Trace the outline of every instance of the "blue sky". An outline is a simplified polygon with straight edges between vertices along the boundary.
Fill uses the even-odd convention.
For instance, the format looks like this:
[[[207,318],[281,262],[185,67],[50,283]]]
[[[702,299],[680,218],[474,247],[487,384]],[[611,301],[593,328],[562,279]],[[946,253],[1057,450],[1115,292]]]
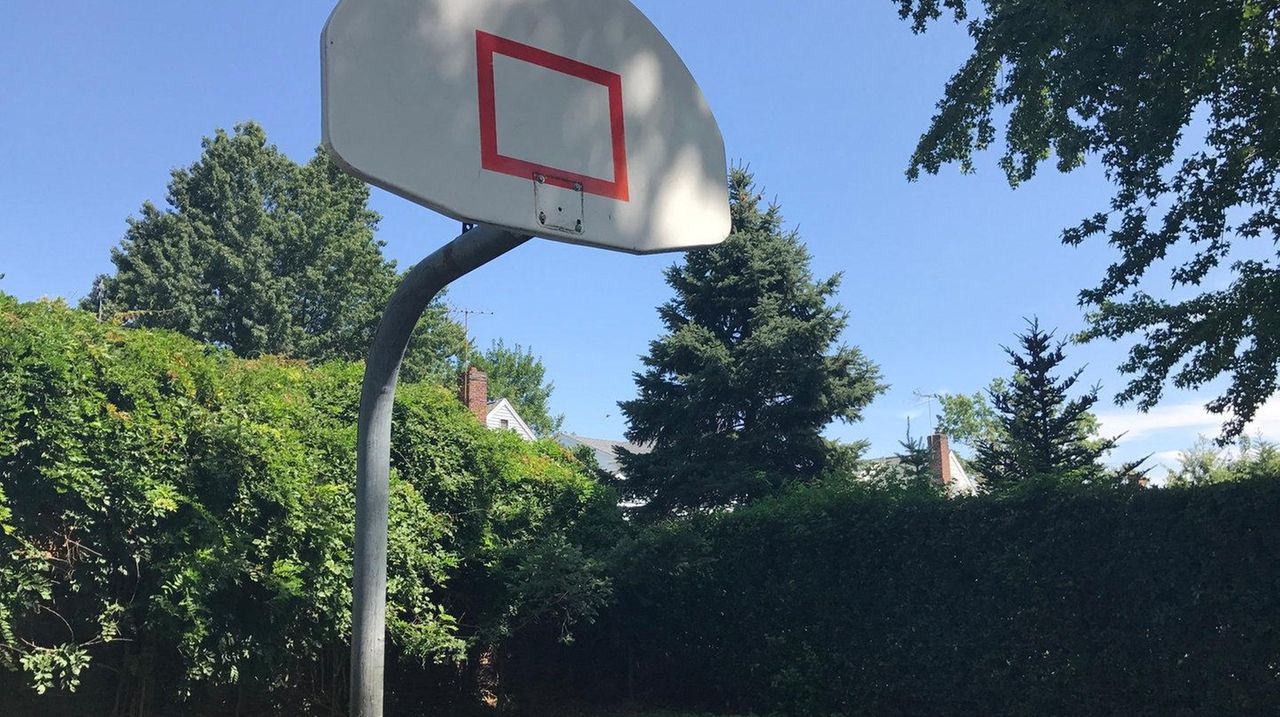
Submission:
[[[1068,176],[1044,167],[1040,176],[1014,192],[989,155],[966,177],[954,168],[909,184],[902,173],[948,77],[967,55],[970,41],[960,28],[945,24],[917,37],[896,16],[896,3],[813,0],[806,2],[637,0],[637,4],[667,36],[698,79],[721,124],[730,161],[749,164],[768,196],[776,198],[811,250],[817,275],[845,274],[839,300],[852,315],[844,340],[878,362],[891,389],[869,408],[862,423],[831,427],[834,438],[870,438],[877,455],[894,451],[911,415],[918,430],[929,423],[929,404],[915,393],[972,392],[1008,371],[1001,349],[1033,314],[1065,335],[1083,326],[1075,294],[1098,278],[1113,253],[1101,242],[1074,249],[1059,245],[1059,230],[1107,204],[1111,188],[1095,163]],[[0,26],[10,30],[0,49],[0,257],[1,289],[24,299],[83,296],[97,273],[110,271],[109,253],[144,200],[162,203],[170,169],[196,160],[201,137],[249,118],[261,122],[273,142],[299,162],[309,157],[320,138],[318,39],[330,2],[243,1],[211,3],[129,2],[3,3]],[[660,328],[654,308],[670,296],[660,272],[678,256],[637,257],[537,240],[454,284],[450,304],[493,313],[472,318],[471,329],[481,347],[498,337],[541,354],[556,387],[551,403],[573,433],[619,438],[626,428],[615,403],[635,394],[631,374]],[[1155,454],[1165,460],[1217,426],[1198,406],[1212,396],[1174,392],[1149,416],[1101,403],[1104,429],[1129,432],[1116,458]],[[390,256],[405,268],[457,234],[457,224],[377,189],[371,203],[384,217],[379,233]],[[1069,349],[1069,362],[1111,397],[1124,383],[1115,370],[1124,347],[1102,343]],[[1255,430],[1280,436],[1280,409],[1266,406]]]

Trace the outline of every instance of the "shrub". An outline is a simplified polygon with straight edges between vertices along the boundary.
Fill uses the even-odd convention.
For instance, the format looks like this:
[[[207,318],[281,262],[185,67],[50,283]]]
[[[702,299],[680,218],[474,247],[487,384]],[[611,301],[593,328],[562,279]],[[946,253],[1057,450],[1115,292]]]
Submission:
[[[34,691],[71,690],[91,675],[120,712],[140,713],[186,702],[215,705],[222,700],[289,705],[294,713],[342,705],[349,630],[355,427],[361,365],[339,362],[314,367],[278,358],[243,360],[168,332],[116,328],[54,302],[22,304],[0,295],[0,659],[10,670],[24,669]],[[396,405],[389,541],[388,626],[390,651],[417,664],[457,664],[531,625],[551,622],[565,627],[591,617],[610,593],[599,559],[602,538],[618,518],[614,499],[579,462],[551,443],[531,444],[483,429],[447,392],[433,385],[403,385]]]

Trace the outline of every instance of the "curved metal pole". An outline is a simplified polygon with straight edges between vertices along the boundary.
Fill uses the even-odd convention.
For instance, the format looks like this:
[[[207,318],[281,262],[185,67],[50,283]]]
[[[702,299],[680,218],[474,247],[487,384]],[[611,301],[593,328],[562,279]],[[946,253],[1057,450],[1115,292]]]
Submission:
[[[356,521],[353,582],[353,633],[351,659],[351,715],[355,717],[381,717],[383,709],[389,466],[392,410],[399,369],[412,331],[432,299],[449,283],[527,241],[530,237],[483,225],[465,232],[412,268],[390,299],[380,323],[366,363],[359,409],[357,460]]]

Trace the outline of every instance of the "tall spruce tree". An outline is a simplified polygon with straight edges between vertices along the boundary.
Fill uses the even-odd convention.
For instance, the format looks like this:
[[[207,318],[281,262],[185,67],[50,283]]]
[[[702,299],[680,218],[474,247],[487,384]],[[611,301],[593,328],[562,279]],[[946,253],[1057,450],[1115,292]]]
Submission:
[[[809,267],[810,255],[794,231],[784,231],[779,206],[763,207],[751,173],[739,167],[731,172],[732,235],[719,246],[689,253],[684,264],[670,267],[665,275],[676,296],[658,309],[667,333],[651,343],[644,371],[635,375],[639,396],[619,404],[628,422],[628,440],[651,448],[650,453],[619,452],[625,477],[621,488],[628,498],[645,503],[642,513],[662,514],[732,505],[773,493],[789,483],[810,479],[822,470],[831,449],[820,433],[832,420],[857,421],[863,408],[883,389],[878,368],[855,348],[836,344],[848,320],[843,308],[830,302],[841,277],[814,280]]]
[[[1005,347],[1015,372],[1008,383],[993,383],[988,393],[1001,428],[997,437],[977,440],[975,466],[989,489],[1000,490],[1023,481],[1039,477],[1052,477],[1084,482],[1100,480],[1108,473],[1101,458],[1115,447],[1117,439],[1096,437],[1096,420],[1089,411],[1097,401],[1099,388],[1095,386],[1083,395],[1071,400],[1068,395],[1078,381],[1083,368],[1061,378],[1054,374],[1063,361],[1065,341],[1054,341],[1054,334],[1041,330],[1037,319],[1032,319],[1026,332],[1018,335],[1020,351]]]
[[[249,357],[270,353],[310,359],[363,359],[386,301],[398,280],[395,264],[385,258],[373,234],[380,217],[368,208],[369,188],[339,169],[321,149],[306,164],[298,165],[269,143],[261,125],[249,122],[202,140],[202,156],[190,166],[172,171],[165,210],[145,202],[140,216],[129,220],[125,238],[111,254],[117,273],[100,278],[82,306],[130,324],[171,329]],[[418,379],[449,375],[448,358],[459,350],[466,338],[437,303],[421,322],[408,363]]]

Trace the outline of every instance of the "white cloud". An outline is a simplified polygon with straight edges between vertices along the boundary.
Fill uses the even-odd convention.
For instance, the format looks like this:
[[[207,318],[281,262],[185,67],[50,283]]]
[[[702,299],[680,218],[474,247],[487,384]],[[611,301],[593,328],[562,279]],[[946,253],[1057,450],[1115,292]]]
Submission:
[[[1216,436],[1225,420],[1222,416],[1210,413],[1199,402],[1182,403],[1158,406],[1147,413],[1132,411],[1117,411],[1098,413],[1102,435],[1123,435],[1121,443],[1135,441],[1165,431],[1192,432]],[[1254,420],[1245,430],[1248,435],[1259,435],[1271,439],[1280,439],[1280,399],[1273,399],[1260,408]]]

